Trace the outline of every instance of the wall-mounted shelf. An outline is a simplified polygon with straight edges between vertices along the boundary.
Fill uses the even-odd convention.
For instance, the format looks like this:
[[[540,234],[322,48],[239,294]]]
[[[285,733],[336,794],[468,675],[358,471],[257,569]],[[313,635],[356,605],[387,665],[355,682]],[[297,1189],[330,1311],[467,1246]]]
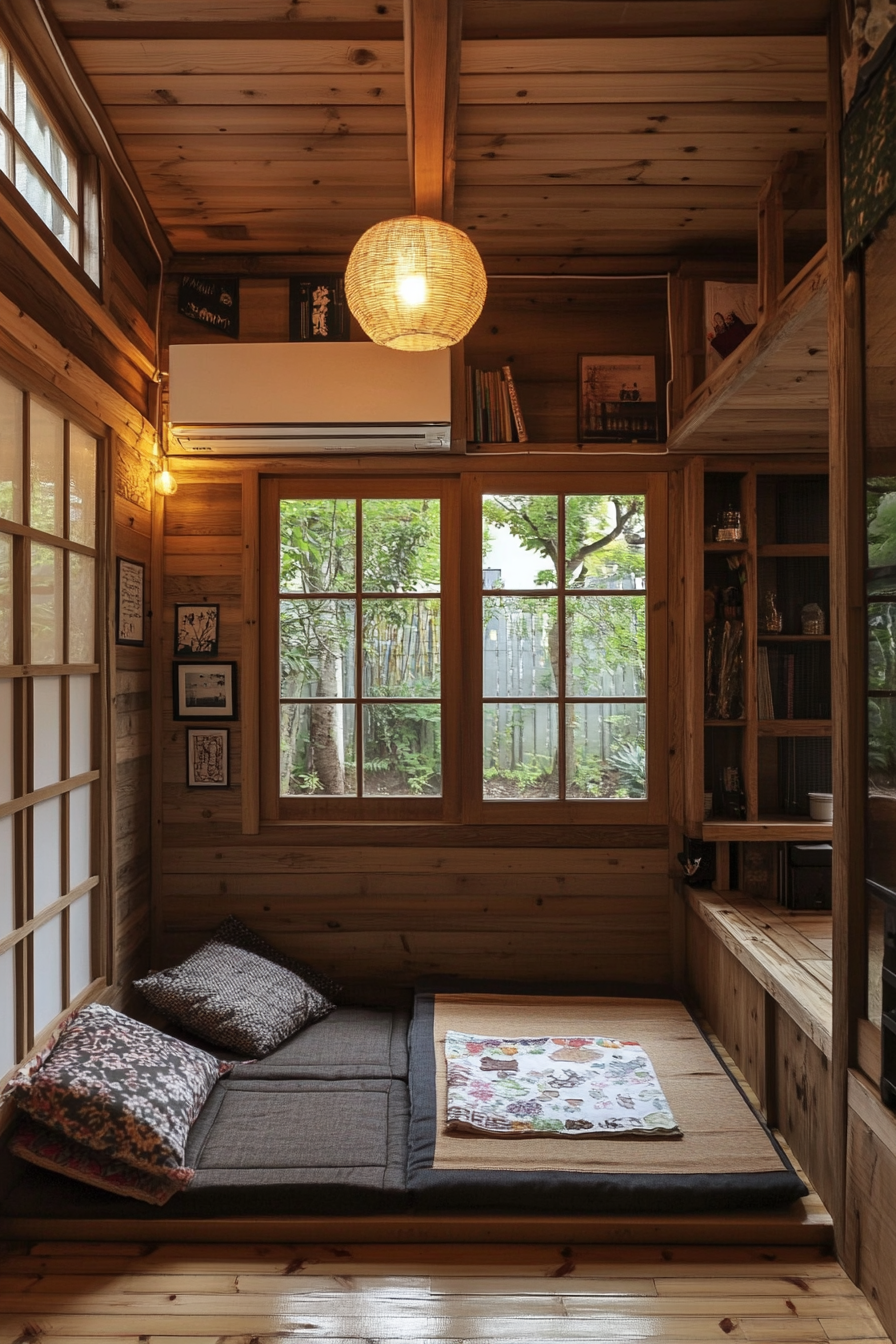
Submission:
[[[702,823],[702,839],[709,841],[805,841],[828,842],[832,839],[833,827],[831,822],[815,822],[810,818],[782,817],[761,817],[754,820],[727,819],[723,818],[707,820]]]
[[[830,719],[806,719],[802,720],[775,719],[771,720],[758,720],[758,732],[760,736],[781,738],[796,737],[829,737],[832,732],[832,723]]]
[[[759,643],[817,643],[830,642],[831,638],[830,634],[818,635],[759,633],[757,639]]]

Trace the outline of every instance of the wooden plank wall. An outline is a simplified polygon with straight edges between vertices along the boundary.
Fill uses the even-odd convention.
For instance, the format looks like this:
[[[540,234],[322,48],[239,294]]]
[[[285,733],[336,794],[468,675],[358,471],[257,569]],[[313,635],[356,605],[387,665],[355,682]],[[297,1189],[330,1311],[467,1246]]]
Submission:
[[[231,788],[225,791],[189,790],[185,784],[185,725],[172,720],[171,674],[174,602],[198,600],[221,604],[219,658],[239,660],[241,649],[241,484],[217,479],[205,464],[181,477],[180,489],[165,507],[163,649],[158,673],[165,701],[159,741],[162,780],[160,869],[156,879],[154,963],[166,965],[192,950],[228,913],[235,913],[281,946],[345,980],[352,998],[384,997],[409,987],[419,975],[440,972],[513,978],[608,979],[637,983],[670,980],[667,827],[400,827],[263,827],[258,836],[241,835],[241,724],[231,724]]]

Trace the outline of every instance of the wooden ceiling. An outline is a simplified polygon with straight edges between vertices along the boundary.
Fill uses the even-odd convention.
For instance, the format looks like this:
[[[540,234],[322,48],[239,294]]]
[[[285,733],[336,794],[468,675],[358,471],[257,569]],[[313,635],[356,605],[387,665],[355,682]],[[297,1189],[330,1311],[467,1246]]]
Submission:
[[[809,254],[824,238],[822,163],[826,96],[825,0],[464,0],[405,0],[369,0],[51,0],[55,16],[104,105],[175,252],[344,254],[371,223],[416,208],[450,217],[470,234],[487,259],[525,255],[751,255],[758,190],[786,150],[803,154],[802,189],[788,206],[787,231]]]

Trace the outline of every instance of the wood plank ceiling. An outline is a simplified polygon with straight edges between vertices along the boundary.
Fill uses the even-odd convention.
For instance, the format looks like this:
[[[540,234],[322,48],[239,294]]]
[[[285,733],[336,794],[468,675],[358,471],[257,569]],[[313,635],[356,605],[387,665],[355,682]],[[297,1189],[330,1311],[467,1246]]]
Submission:
[[[788,205],[787,230],[808,255],[825,235],[820,176],[824,134],[826,0],[463,0],[432,0],[406,0],[407,28],[399,0],[52,0],[53,11],[110,117],[176,252],[345,254],[368,225],[415,207],[438,212],[441,168],[444,214],[468,231],[486,257],[518,255],[705,255],[714,248],[733,258],[753,252],[758,189],[788,149],[801,154],[800,192]]]

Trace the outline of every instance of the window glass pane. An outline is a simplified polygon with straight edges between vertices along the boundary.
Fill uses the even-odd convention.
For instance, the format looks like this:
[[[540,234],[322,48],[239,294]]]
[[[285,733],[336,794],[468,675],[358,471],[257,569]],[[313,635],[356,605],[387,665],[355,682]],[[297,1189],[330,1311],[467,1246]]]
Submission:
[[[868,554],[868,564],[872,567],[893,566],[896,562],[896,477],[872,477],[867,480]]]
[[[438,698],[440,691],[440,601],[436,599],[382,599],[365,601],[363,605],[363,695],[373,697]]]
[[[280,791],[282,796],[342,796],[356,794],[355,705],[313,703],[281,705]]]
[[[62,589],[63,553],[60,549],[32,542],[31,547],[31,663],[57,664],[63,661],[63,600]]]
[[[0,170],[8,177],[12,177],[12,141],[1,125],[0,127]]]
[[[14,684],[12,680],[7,678],[0,678],[0,803],[8,801],[13,797],[13,730]]]
[[[367,592],[436,592],[440,585],[440,501],[436,499],[366,499],[362,503],[363,589]]]
[[[92,769],[91,731],[92,703],[92,676],[70,676],[68,680],[69,694],[69,773],[72,777]]]
[[[87,275],[99,286],[101,279],[101,246],[100,201],[97,164],[95,159],[82,160],[83,185],[82,192],[82,216],[81,220],[83,237],[82,254],[82,264]]]
[[[33,809],[33,870],[34,910],[35,914],[62,896],[61,860],[61,803],[59,797],[53,797],[35,805]]]
[[[77,253],[77,231],[72,219],[59,203],[50,189],[36,171],[24,153],[17,148],[15,152],[15,183],[18,190],[45,225],[73,256]]]
[[[281,591],[302,593],[355,591],[356,510],[355,501],[342,499],[318,500],[295,499],[281,501],[280,510],[281,542]]]
[[[483,501],[483,588],[528,589],[536,587],[556,587],[556,569],[558,534],[558,500],[554,495],[485,495]]]
[[[555,696],[557,692],[559,634],[557,625],[558,609],[556,598],[535,598],[493,595],[483,598],[483,694],[490,697],[516,697]]]
[[[69,999],[72,1000],[91,983],[91,912],[92,896],[88,893],[72,903],[69,909]]]
[[[317,698],[338,699],[354,695],[355,637],[355,600],[285,599],[281,601],[281,698]]]
[[[23,408],[24,400],[22,392],[0,377],[0,516],[18,522],[22,521]]]
[[[896,797],[894,782],[896,778],[896,697],[875,696],[868,699],[868,787],[870,795]]]
[[[896,690],[896,603],[884,602],[869,602],[867,610],[868,640],[868,689],[888,691]]]
[[[74,206],[77,202],[77,186],[74,162],[51,125],[44,111],[19,73],[14,74],[14,124],[20,134],[53,181]]]
[[[93,547],[95,542],[96,442],[94,438],[75,425],[71,423],[69,455],[70,471],[69,494],[69,537],[82,545]]]
[[[10,949],[0,956],[0,1077],[9,1072],[16,1062],[15,1021],[15,989],[14,950]]]
[[[92,875],[91,862],[91,785],[86,785],[71,791],[69,795],[69,869],[68,882],[69,890],[73,890]]]
[[[486,800],[535,800],[556,799],[559,795],[557,771],[558,733],[558,709],[556,704],[547,703],[531,704],[487,704],[483,706],[483,795]]]
[[[572,495],[566,498],[565,511],[566,587],[642,589],[646,586],[645,520],[645,501],[643,496]]]
[[[12,816],[0,817],[0,939],[13,930],[15,921],[14,916],[14,825]]]
[[[602,704],[567,705],[567,797],[571,799],[638,799],[646,797],[646,706],[642,704]]]
[[[646,694],[646,612],[644,598],[632,596],[606,597],[602,596],[570,597],[566,604],[567,694],[574,696],[610,696],[639,697]]]
[[[94,559],[75,552],[69,552],[69,646],[68,661],[72,663],[93,663],[95,654],[95,614],[94,607],[95,589],[94,578],[95,564]]]
[[[13,612],[12,589],[12,561],[13,553],[12,538],[7,534],[0,533],[0,665],[11,665],[13,661]]]
[[[61,915],[56,915],[33,933],[34,995],[34,1031],[37,1036],[62,1010],[62,966]]]
[[[30,526],[59,536],[63,535],[65,495],[63,480],[64,446],[64,421],[35,399],[30,401]]]
[[[441,792],[441,710],[438,704],[387,704],[364,706],[363,793],[367,796],[438,796]]]
[[[33,787],[37,789],[58,782],[61,777],[60,770],[61,749],[60,728],[61,722],[60,699],[62,679],[58,677],[35,677],[32,681],[33,709]]]

